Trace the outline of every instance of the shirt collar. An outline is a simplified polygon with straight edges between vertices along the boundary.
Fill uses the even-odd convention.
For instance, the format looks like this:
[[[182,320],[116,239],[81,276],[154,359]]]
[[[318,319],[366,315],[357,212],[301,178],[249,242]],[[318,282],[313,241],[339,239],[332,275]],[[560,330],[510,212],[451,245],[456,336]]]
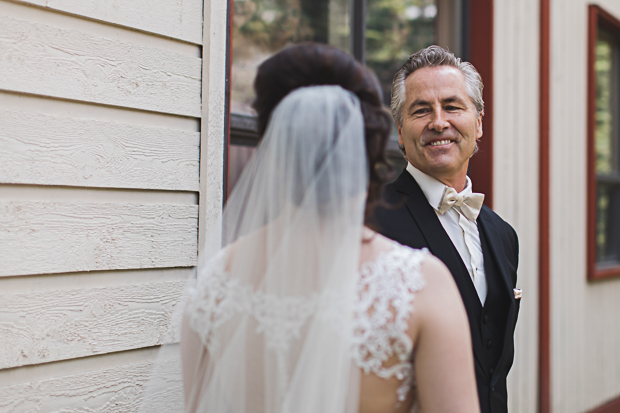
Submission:
[[[439,206],[442,200],[444,192],[447,186],[438,180],[422,172],[416,168],[409,162],[408,163],[406,169],[416,181],[420,187],[430,205],[437,211],[439,210]],[[469,195],[472,193],[472,183],[470,178],[466,175],[466,185],[464,189],[460,194]]]

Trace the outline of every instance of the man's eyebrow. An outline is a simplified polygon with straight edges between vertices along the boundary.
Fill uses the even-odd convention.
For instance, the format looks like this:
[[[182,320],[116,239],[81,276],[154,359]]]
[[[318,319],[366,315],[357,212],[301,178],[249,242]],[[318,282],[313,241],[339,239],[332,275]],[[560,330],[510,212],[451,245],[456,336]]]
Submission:
[[[462,103],[466,103],[458,96],[454,95],[446,98],[442,100],[442,103],[451,103],[455,102]]]
[[[456,95],[455,95],[447,97],[441,100],[442,104],[451,103],[460,103],[465,104],[465,101],[460,97]],[[430,102],[426,100],[420,99],[416,99],[409,105],[408,109],[410,110],[414,107],[417,106],[426,106],[430,105]]]
[[[411,108],[415,106],[424,105],[430,105],[430,102],[425,100],[420,99],[416,99],[410,104],[409,108]]]

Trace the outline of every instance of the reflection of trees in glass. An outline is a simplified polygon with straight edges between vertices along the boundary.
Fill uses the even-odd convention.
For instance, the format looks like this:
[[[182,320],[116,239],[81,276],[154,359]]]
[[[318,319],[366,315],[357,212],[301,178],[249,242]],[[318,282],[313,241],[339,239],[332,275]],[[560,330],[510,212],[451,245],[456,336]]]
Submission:
[[[597,190],[597,230],[596,228],[597,262],[603,262],[607,260],[609,255],[608,249],[609,249],[608,237],[610,216],[609,211],[610,202],[609,192],[607,186],[599,184]]]
[[[603,266],[620,264],[620,217],[618,211],[620,211],[620,188],[619,184],[599,182],[597,184],[597,225],[596,230],[597,262]]]
[[[251,113],[250,105],[254,96],[252,85],[258,66],[266,59],[290,44],[306,41],[335,44],[342,47],[343,43],[348,44],[349,33],[348,22],[348,0],[235,0],[233,12],[233,54],[231,98],[233,112]]]
[[[618,152],[620,146],[618,124],[618,44],[611,36],[603,33],[597,42],[594,67],[596,75],[595,141],[597,184],[597,223],[596,230],[597,262],[603,266],[610,265],[617,265],[620,260],[620,174]]]
[[[595,137],[596,161],[596,171],[600,174],[608,174],[612,172],[613,166],[613,142],[612,137],[613,132],[612,97],[612,48],[609,42],[602,40],[598,40],[596,48],[596,54],[595,67],[597,83],[596,98],[596,107],[595,118],[596,122]]]
[[[241,2],[235,1],[234,6],[234,12],[233,29],[240,35],[266,51],[276,52],[289,43],[307,40],[326,42],[327,36],[327,0],[314,1],[311,8],[308,1],[292,0],[249,0]]]
[[[382,85],[385,102],[389,102],[390,92],[392,80],[395,73],[413,52],[435,43],[435,18],[437,10],[434,0],[367,0],[366,35],[366,63],[378,76]]]

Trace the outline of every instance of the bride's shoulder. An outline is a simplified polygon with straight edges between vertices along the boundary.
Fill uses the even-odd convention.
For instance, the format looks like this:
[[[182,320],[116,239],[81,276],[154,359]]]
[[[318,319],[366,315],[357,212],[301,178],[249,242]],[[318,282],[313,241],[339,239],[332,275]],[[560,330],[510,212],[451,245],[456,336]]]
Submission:
[[[412,292],[421,290],[426,283],[424,273],[422,269],[424,262],[430,257],[430,253],[426,250],[413,249],[377,234],[367,245],[362,247],[360,271],[360,283],[367,285],[380,285],[400,290],[404,288]]]
[[[435,288],[454,283],[450,273],[446,266],[426,249],[415,249],[397,242],[377,233],[368,244],[362,247],[361,261],[362,262],[360,267],[362,274],[370,272],[376,273],[380,272],[384,274],[404,274],[409,281],[418,278],[423,280],[425,285],[429,282]]]
[[[205,280],[214,276],[219,277],[227,277],[232,263],[240,254],[242,257],[244,252],[255,249],[250,245],[250,241],[254,241],[255,236],[243,236],[234,242],[220,248],[216,252],[200,256],[197,268],[197,276],[198,284]]]
[[[406,268],[412,266],[417,267],[431,255],[426,249],[416,249],[403,245],[380,234],[376,233],[368,244],[362,246],[361,257],[361,263],[366,264],[378,263],[387,264],[395,268],[402,267]]]
[[[198,266],[197,265],[198,277],[196,278],[200,279],[200,276],[209,274],[226,272],[227,264],[229,260],[231,252],[231,247],[226,247],[221,249],[214,254],[209,257],[201,257]]]

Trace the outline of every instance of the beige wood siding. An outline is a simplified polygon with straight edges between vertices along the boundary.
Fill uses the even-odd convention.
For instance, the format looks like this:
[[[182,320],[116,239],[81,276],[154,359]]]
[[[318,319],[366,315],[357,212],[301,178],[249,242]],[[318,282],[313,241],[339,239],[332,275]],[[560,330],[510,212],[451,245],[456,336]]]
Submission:
[[[94,19],[161,35],[197,44],[202,44],[202,2],[193,0],[160,1],[155,3],[151,0],[113,0],[109,1],[87,0],[16,0]]]
[[[201,62],[199,58],[126,41],[113,40],[76,30],[66,29],[18,18],[14,18],[0,15],[0,36],[3,40],[0,44],[0,71],[3,75],[0,79],[0,89],[81,101],[189,116],[200,117],[200,80]],[[15,7],[3,7],[0,2],[0,12],[11,12]]]
[[[494,209],[515,228],[519,236],[520,254],[517,287],[524,290],[515,335],[515,361],[508,378],[509,388],[509,412],[537,412],[538,394],[538,170],[539,119],[538,115],[539,33],[539,0],[522,0],[510,2],[495,1],[494,59]],[[481,145],[484,149],[484,134]]]
[[[144,399],[142,392],[160,344],[178,342],[178,332],[169,331],[170,320],[179,315],[185,283],[197,261],[199,238],[204,239],[208,228],[220,222],[222,195],[226,29],[226,2],[195,0],[166,1],[0,0],[0,207],[0,412],[45,411],[135,412]],[[167,391],[151,399],[153,411],[171,411],[169,406],[183,397],[176,361],[171,359]]]
[[[585,0],[560,1],[552,0],[551,5],[551,134],[550,138],[551,216],[551,348],[552,406],[554,412],[585,412],[609,400],[620,396],[620,287],[620,279],[591,283],[586,282],[586,184],[587,72],[587,9],[589,2]],[[596,3],[620,19],[620,2],[616,0],[602,0]]]
[[[54,116],[42,114],[0,109],[0,121],[3,125],[0,135],[0,175],[5,183],[123,188],[194,191],[199,190],[199,151],[200,133],[168,128],[157,128],[131,124]]]
[[[25,371],[9,371],[10,380],[0,381],[0,412],[23,412],[27,411],[48,412],[86,411],[91,412],[122,413],[138,411],[143,399],[140,395],[140,389],[148,383],[153,365],[151,360],[156,356],[156,351],[148,349],[106,355],[98,357],[42,365],[36,369],[38,377],[34,379],[21,373],[30,373],[31,368],[27,367],[20,369]],[[170,366],[169,385],[163,386],[159,393],[151,396],[148,402],[152,412],[171,412],[170,406],[177,406],[182,398],[181,383],[177,380],[181,373],[175,370],[179,364],[176,360],[165,360],[166,365]]]
[[[197,205],[162,205],[118,203],[36,202],[0,201],[0,243],[9,247],[0,251],[0,261],[4,263],[0,271],[0,276],[6,276],[83,271],[190,266],[196,264],[197,248]]]
[[[75,358],[175,342],[180,338],[168,332],[168,325],[179,303],[186,284],[183,280],[120,285],[92,288],[81,288],[11,294],[3,295],[3,304],[7,307],[0,315],[0,332],[5,350],[0,354],[0,369]]]

